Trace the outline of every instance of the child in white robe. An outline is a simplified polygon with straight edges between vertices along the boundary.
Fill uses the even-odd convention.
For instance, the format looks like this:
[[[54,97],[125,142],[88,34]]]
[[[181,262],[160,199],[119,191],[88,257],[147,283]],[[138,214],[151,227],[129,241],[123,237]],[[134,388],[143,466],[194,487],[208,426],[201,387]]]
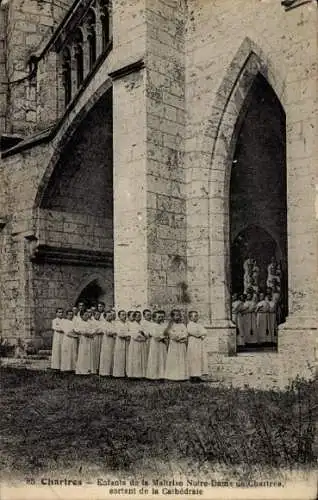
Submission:
[[[150,333],[153,324],[152,319],[152,314],[150,309],[146,309],[144,310],[143,311],[143,318],[141,322],[142,323],[143,331],[147,338],[146,343],[146,353],[147,359],[148,359],[150,344],[150,336],[149,331]]]
[[[130,341],[128,349],[127,374],[128,378],[141,378],[145,377],[146,371],[146,341],[147,339],[143,332],[143,329],[141,323],[141,314],[139,311],[135,311],[134,316],[131,318],[134,320],[129,322],[129,329]]]
[[[240,314],[243,303],[241,299],[242,298],[239,298],[237,294],[233,294],[231,307],[232,305],[232,320],[235,324],[236,326],[237,342],[237,346],[244,346],[245,342],[244,341],[244,336],[241,325],[240,319]]]
[[[51,369],[56,370],[60,370],[61,366],[61,362],[62,344],[64,334],[63,331],[63,316],[64,312],[62,308],[58,308],[56,311],[56,317],[52,320],[53,338],[52,344],[51,363]]]
[[[167,354],[167,349],[165,341],[165,331],[166,327],[161,321],[161,317],[159,312],[155,312],[153,315],[153,322],[151,322],[151,329],[148,330],[150,336],[149,345],[149,351],[146,374],[146,378],[154,380],[160,380],[164,379],[165,373],[165,369]]]
[[[92,331],[91,326],[89,322],[89,313],[85,311],[77,322],[76,329],[73,330],[78,334],[80,339],[79,342],[78,354],[76,366],[76,374],[81,375],[87,375],[95,373],[94,354],[94,334]]]
[[[126,351],[128,347],[129,332],[127,323],[126,322],[126,313],[123,309],[118,312],[118,319],[114,324],[116,336],[115,344],[114,348],[113,371],[113,377],[126,377]]]
[[[101,313],[97,310],[96,310],[93,315],[93,316],[90,320],[90,324],[93,332],[94,334],[93,341],[94,339],[94,363],[96,372],[98,372],[99,368],[100,357],[101,347],[103,332],[103,323],[100,319]]]
[[[100,356],[99,373],[102,376],[111,376],[113,372],[114,349],[116,333],[114,323],[112,320],[112,311],[106,311],[104,321],[102,321],[102,327],[103,335],[102,339]]]
[[[246,344],[245,337],[245,327],[246,319],[244,314],[245,306],[244,308],[244,303],[245,299],[243,294],[238,298],[239,304],[237,305],[236,316],[237,326],[238,332],[237,345],[242,347]]]
[[[97,305],[97,309],[101,316],[101,320],[102,319],[105,312],[105,303],[103,301],[99,301]]]
[[[66,319],[63,319],[62,327],[64,335],[63,336],[62,346],[61,361],[61,371],[75,371],[76,367],[77,355],[77,343],[78,335],[74,331],[73,311],[70,308],[66,313]]]
[[[269,319],[268,323],[269,333],[269,342],[274,343],[278,342],[277,341],[277,304],[273,297],[268,297],[264,299],[268,301],[269,311]]]
[[[167,355],[165,371],[165,379],[170,380],[182,381],[189,379],[188,371],[186,349],[186,344],[188,336],[187,329],[185,325],[181,323],[181,310],[176,309],[171,312],[171,320],[165,331],[169,339],[169,345]]]
[[[260,343],[265,343],[270,341],[269,334],[269,305],[267,299],[266,301],[263,293],[260,293],[259,300],[256,307],[257,334],[259,344]]]
[[[255,313],[256,304],[253,300],[253,297],[251,293],[247,293],[245,302],[243,304],[241,313],[243,314],[244,336],[244,340],[246,344],[257,344],[257,332],[252,329],[255,328],[255,322],[253,316]]]
[[[76,306],[75,306],[72,308],[73,312],[73,330],[75,331],[79,320],[81,320],[80,312],[78,307]],[[76,351],[78,354],[79,342],[79,337],[77,334],[76,339]],[[76,358],[77,360],[77,356],[76,354]]]
[[[141,312],[136,310],[135,315],[135,321],[139,326],[140,330],[142,333],[145,339],[143,343],[142,342],[142,347],[143,355],[142,353],[143,361],[143,373],[144,373],[143,377],[147,376],[146,375],[147,363],[149,351],[149,325],[151,324],[148,320],[147,322],[143,321]]]
[[[199,316],[197,311],[189,311],[189,321],[187,326],[188,338],[187,361],[188,359],[188,371],[190,378],[199,379],[204,375],[208,375],[208,363],[206,345],[205,339],[206,337],[206,329],[198,322]]]

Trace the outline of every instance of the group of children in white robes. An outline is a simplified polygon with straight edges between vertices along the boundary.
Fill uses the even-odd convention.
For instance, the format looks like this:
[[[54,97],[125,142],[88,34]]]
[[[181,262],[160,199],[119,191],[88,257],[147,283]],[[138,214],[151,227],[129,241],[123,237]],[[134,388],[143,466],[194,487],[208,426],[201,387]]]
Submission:
[[[65,372],[74,372],[79,375],[98,374],[102,376],[125,377],[138,379],[145,378],[152,380],[199,380],[203,376],[208,374],[207,352],[205,344],[206,330],[198,321],[199,317],[197,311],[190,311],[187,324],[183,323],[180,309],[174,309],[171,313],[170,321],[166,321],[164,311],[156,311],[152,313],[149,309],[145,309],[142,316],[141,311],[128,311],[120,310],[117,315],[114,310],[103,311],[105,307],[103,303],[99,303],[97,307],[86,309],[84,303],[79,303],[78,307],[67,310],[65,316],[62,308],[58,309],[52,323],[53,335],[51,368]]]
[[[248,292],[242,295],[234,294],[232,298],[232,319],[237,327],[237,345],[242,347],[247,345],[258,344],[277,344],[277,331],[279,320],[279,294],[274,292],[268,291],[266,294],[262,293],[256,293]]]

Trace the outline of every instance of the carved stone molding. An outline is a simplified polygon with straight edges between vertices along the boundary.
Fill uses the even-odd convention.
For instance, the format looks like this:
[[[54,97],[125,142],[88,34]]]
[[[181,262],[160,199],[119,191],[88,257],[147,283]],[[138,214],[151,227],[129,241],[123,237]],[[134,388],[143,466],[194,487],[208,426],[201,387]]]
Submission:
[[[113,263],[113,256],[111,252],[77,249],[65,247],[57,247],[46,245],[38,245],[33,251],[31,257],[31,261],[44,264],[57,264],[68,265],[83,266],[107,268],[112,267]]]
[[[281,3],[284,7],[286,12],[287,11],[288,11],[305,4],[310,3],[314,0],[282,0]]]

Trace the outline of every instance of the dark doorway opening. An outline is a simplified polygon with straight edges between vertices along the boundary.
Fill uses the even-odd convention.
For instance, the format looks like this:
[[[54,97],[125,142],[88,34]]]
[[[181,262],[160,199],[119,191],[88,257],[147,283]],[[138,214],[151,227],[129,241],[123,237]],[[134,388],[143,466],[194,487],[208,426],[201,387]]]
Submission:
[[[244,106],[245,116],[241,123],[236,145],[231,173],[230,194],[231,277],[232,311],[236,301],[241,299],[245,303],[251,302],[249,311],[253,310],[252,302],[257,304],[264,298],[269,302],[274,298],[277,303],[277,325],[285,320],[288,311],[287,254],[287,200],[286,177],[286,121],[284,111],[274,91],[265,79],[259,74],[255,79]],[[257,333],[253,338],[253,348],[263,347],[269,343],[277,346],[277,339],[272,337],[271,342],[264,342],[262,335]],[[250,339],[243,345],[238,345],[238,350],[247,349]],[[261,328],[256,324],[261,322],[258,316],[253,329]],[[237,314],[231,314],[237,320]],[[258,309],[255,305],[255,316]],[[244,344],[242,337],[240,344]]]
[[[94,280],[85,287],[82,291],[78,298],[77,303],[82,302],[84,302],[87,307],[94,306],[92,305],[97,305],[98,301],[103,300],[105,295],[105,291],[98,282],[97,280]]]

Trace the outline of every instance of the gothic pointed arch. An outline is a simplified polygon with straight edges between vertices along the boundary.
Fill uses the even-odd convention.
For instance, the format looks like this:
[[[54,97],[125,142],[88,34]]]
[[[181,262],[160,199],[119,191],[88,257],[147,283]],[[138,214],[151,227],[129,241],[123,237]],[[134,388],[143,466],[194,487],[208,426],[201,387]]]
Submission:
[[[231,316],[231,273],[230,250],[231,243],[230,234],[230,184],[233,160],[239,134],[252,98],[252,88],[258,78],[264,81],[276,96],[282,110],[283,108],[281,103],[283,96],[284,80],[281,76],[277,77],[267,56],[252,40],[246,38],[241,45],[228,69],[218,90],[211,112],[210,118],[202,135],[204,146],[203,151],[211,151],[208,186],[208,219],[209,272],[210,308],[209,317],[214,318],[212,309],[216,310],[220,320],[227,321]]]
[[[52,142],[52,154],[48,160],[47,165],[41,178],[39,181],[38,186],[33,203],[33,212],[36,213],[37,209],[41,206],[44,194],[46,191],[48,184],[58,162],[60,157],[61,151],[67,147],[67,145],[76,132],[78,128],[89,112],[99,100],[104,95],[112,90],[112,83],[110,79],[107,79],[99,86],[95,92],[91,94],[81,107],[74,113],[66,117],[66,118],[60,125]]]

